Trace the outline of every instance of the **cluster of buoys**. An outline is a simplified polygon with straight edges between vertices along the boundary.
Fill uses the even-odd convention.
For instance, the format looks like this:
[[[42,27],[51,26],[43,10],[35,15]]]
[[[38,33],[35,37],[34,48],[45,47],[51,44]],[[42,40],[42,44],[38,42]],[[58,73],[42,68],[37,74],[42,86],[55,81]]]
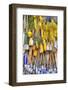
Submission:
[[[43,57],[41,61],[43,60],[44,56],[43,54],[48,50],[50,50],[46,48],[50,48],[50,45],[52,49],[53,48],[55,43],[57,40],[57,24],[54,19],[55,18],[48,16],[50,17],[38,16],[32,16],[34,19],[33,23],[34,21],[34,27],[31,31],[30,27],[27,31],[28,32],[24,32],[27,33],[24,35],[27,35],[28,41],[28,43],[26,44],[24,44],[25,49],[24,50],[24,59],[23,57],[24,61],[24,64],[32,64],[34,62],[33,59],[38,60],[40,57],[41,55]],[[34,64],[36,64],[35,62]]]

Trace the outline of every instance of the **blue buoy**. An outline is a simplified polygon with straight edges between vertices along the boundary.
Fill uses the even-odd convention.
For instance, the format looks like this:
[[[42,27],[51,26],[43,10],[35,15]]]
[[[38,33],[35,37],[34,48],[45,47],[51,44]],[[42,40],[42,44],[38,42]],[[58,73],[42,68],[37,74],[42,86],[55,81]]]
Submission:
[[[28,63],[28,58],[26,53],[24,53],[23,59],[23,63],[24,65]]]
[[[46,19],[47,21],[51,21],[51,16],[47,16]]]

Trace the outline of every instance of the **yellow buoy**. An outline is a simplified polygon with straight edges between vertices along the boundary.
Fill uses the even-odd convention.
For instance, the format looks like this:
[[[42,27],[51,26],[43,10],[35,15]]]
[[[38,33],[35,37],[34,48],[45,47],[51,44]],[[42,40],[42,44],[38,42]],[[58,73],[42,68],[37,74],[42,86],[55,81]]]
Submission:
[[[33,56],[35,56],[35,58],[38,54],[37,50],[35,49],[33,52]]]
[[[36,49],[36,46],[34,44],[32,49],[33,51],[33,56],[37,56],[38,52]]]
[[[44,49],[43,51],[43,46],[40,42],[40,53],[43,53]]]
[[[32,32],[30,31],[27,32],[28,37],[32,37]]]
[[[45,52],[46,50],[46,43],[44,39],[43,41],[43,48]]]

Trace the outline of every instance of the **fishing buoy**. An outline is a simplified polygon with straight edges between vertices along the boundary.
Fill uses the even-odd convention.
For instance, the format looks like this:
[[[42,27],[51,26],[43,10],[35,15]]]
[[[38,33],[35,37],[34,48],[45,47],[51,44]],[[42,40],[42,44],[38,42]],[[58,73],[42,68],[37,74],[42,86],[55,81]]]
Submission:
[[[28,62],[28,58],[26,53],[24,53],[23,60],[24,65],[26,65]]]

